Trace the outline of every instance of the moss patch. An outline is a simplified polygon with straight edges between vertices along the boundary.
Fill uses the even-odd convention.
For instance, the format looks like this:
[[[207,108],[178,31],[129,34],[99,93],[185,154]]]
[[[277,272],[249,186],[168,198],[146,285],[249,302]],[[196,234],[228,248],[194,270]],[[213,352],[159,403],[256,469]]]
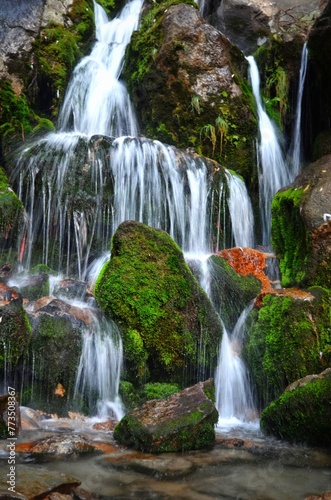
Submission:
[[[327,291],[312,291],[315,295],[315,299],[311,301],[272,295],[268,295],[264,298],[262,308],[251,315],[251,324],[248,343],[245,349],[245,355],[256,390],[258,398],[262,407],[280,395],[290,383],[311,373],[320,373],[328,364],[329,352],[331,344],[330,305]]]
[[[307,272],[307,264],[309,256],[309,238],[300,214],[300,202],[304,195],[304,190],[295,188],[290,188],[284,191],[279,191],[275,196],[273,200],[271,209],[272,215],[271,242],[276,255],[279,259],[282,285],[285,287],[304,284]]]

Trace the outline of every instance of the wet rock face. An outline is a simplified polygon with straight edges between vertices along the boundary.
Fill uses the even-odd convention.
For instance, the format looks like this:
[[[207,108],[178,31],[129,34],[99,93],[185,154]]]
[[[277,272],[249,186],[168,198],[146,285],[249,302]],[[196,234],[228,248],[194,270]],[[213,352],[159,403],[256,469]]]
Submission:
[[[233,80],[227,52],[228,43],[221,34],[212,27],[204,22],[196,10],[190,6],[182,4],[183,5],[172,6],[167,13],[162,24],[165,36],[159,52],[159,67],[170,70],[168,59],[172,51],[168,49],[173,46],[175,40],[181,41],[184,50],[178,50],[178,77],[185,82],[189,90],[200,96],[206,102],[211,95],[217,94],[221,90],[227,90],[232,97],[242,94],[240,88]],[[170,78],[167,84],[171,85]]]
[[[13,0],[9,2],[2,2],[0,13],[0,76],[7,75],[8,66],[16,59],[22,57],[25,53],[30,51],[41,26],[44,26],[52,22],[63,24],[65,15],[73,0],[29,0],[29,2],[25,2],[21,0]]]
[[[322,10],[321,2],[317,0],[307,3],[300,0],[273,0],[269,1],[265,0],[219,0],[210,5],[206,2],[205,14],[210,23],[224,34],[247,55],[256,51],[259,46],[266,42],[268,38],[272,37],[274,33],[278,33],[279,37],[287,41],[298,35],[304,37],[306,37],[315,19]]]
[[[204,383],[197,384],[162,400],[152,400],[128,413],[114,429],[114,437],[121,443],[146,452],[176,452],[207,448],[215,443],[215,435],[214,426],[218,419],[218,413],[212,401],[206,394],[213,389],[213,381],[209,380]]]

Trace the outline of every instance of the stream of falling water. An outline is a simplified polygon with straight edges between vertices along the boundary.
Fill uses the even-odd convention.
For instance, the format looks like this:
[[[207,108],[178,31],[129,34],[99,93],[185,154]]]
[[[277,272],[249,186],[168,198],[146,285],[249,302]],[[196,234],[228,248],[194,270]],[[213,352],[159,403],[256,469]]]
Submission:
[[[289,153],[291,157],[292,163],[292,181],[298,175],[301,169],[302,157],[301,130],[302,108],[302,101],[306,77],[308,62],[308,55],[307,42],[305,42],[302,49],[300,69],[299,76],[299,82],[297,96],[296,111],[296,115],[294,127],[294,130]]]
[[[271,225],[271,203],[276,191],[290,183],[291,178],[288,164],[286,163],[282,143],[282,138],[280,133],[276,126],[271,120],[265,110],[260,94],[260,77],[257,65],[253,56],[246,57],[249,64],[252,87],[257,107],[259,127],[258,158],[259,191],[260,209],[262,229],[262,245],[270,245]]]

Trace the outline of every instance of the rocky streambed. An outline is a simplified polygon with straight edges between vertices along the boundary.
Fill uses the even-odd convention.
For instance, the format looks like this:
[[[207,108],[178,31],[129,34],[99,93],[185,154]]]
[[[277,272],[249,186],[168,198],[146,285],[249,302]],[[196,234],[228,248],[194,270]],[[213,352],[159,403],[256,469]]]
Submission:
[[[66,419],[44,418],[32,410],[22,408],[22,428],[16,440],[5,439],[0,442],[0,458],[1,465],[0,498],[40,499],[45,498],[57,499],[82,498],[125,499],[137,498],[144,499],[208,500],[215,499],[255,499],[272,500],[327,499],[331,488],[331,451],[290,445],[264,437],[256,424],[242,428],[229,425],[225,428],[216,428],[216,444],[210,449],[180,453],[142,453],[119,445],[113,438],[113,429],[116,422],[101,422],[94,419],[86,419],[74,414]],[[11,471],[9,461],[10,442],[15,453],[14,478],[14,490],[9,490],[8,475]]]

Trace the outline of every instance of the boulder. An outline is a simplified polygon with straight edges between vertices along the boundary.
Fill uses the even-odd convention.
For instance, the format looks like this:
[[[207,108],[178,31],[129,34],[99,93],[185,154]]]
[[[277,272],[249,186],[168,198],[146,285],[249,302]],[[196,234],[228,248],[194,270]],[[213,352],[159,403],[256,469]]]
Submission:
[[[253,53],[270,38],[277,34],[278,39],[287,41],[298,35],[305,37],[308,33],[315,20],[322,10],[321,2],[318,0],[314,0],[308,4],[299,0],[272,0],[268,1],[262,0],[217,0],[209,6],[206,4],[205,15],[209,22],[223,33],[247,55]]]
[[[182,251],[167,233],[161,230],[153,229],[139,222],[127,221],[119,226],[113,237],[110,261],[105,264],[98,278],[95,289],[95,296],[98,304],[103,311],[114,320],[122,332],[125,363],[127,373],[125,379],[139,385],[143,382],[175,382],[184,387],[198,380],[202,373],[207,377],[212,375],[216,367],[219,343],[222,333],[221,322],[207,296],[194,277],[184,259]]]
[[[311,446],[330,447],[331,443],[331,378],[327,376],[322,376],[313,379],[305,385],[299,383],[297,388],[285,392],[276,400],[263,410],[260,421],[261,428],[266,434],[275,436],[288,441],[307,445]]]
[[[261,308],[253,311],[250,317],[250,323],[247,327],[244,349],[244,356],[250,369],[251,379],[254,385],[257,398],[260,406],[264,407],[283,393],[287,386],[299,379],[314,373],[318,374],[331,365],[331,341],[329,330],[330,299],[328,291],[317,288],[312,288],[309,295],[297,289],[294,294],[267,294],[263,299]]]
[[[331,202],[331,155],[328,155],[307,166],[291,185],[280,190],[276,195],[272,203],[272,243],[275,253],[279,259],[280,263],[282,286],[290,286],[294,285],[307,286],[317,285],[331,288]]]
[[[155,3],[142,20],[141,29],[133,35],[127,54],[124,73],[134,101],[144,134],[181,148],[195,148],[196,152],[219,161],[225,161],[244,176],[248,176],[254,156],[250,140],[256,136],[256,124],[247,95],[242,89],[241,84],[247,75],[247,62],[240,51],[230,43],[228,39],[203,19],[195,6],[188,0],[178,5],[166,3]]]
[[[207,448],[215,444],[215,432],[214,427],[218,419],[218,413],[210,397],[214,389],[213,381],[211,379],[205,382],[201,382],[180,392],[161,400],[150,400],[139,407],[126,414],[114,430],[114,437],[120,443],[145,452],[179,452]]]

